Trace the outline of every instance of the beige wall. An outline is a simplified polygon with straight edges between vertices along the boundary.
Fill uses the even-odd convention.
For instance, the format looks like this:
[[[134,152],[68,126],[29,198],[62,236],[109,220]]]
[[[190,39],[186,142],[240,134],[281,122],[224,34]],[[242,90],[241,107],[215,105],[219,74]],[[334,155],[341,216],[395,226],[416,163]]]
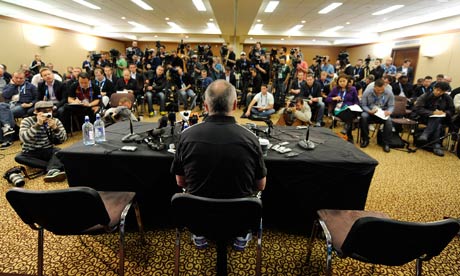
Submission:
[[[401,48],[413,46],[420,46],[418,62],[415,79],[430,75],[434,78],[437,74],[442,73],[450,76],[454,79],[451,84],[452,88],[460,87],[460,70],[457,68],[460,63],[460,32],[452,33],[426,36],[404,40],[401,41],[414,41],[416,44],[409,44],[399,47],[395,47],[395,41],[389,41],[382,43],[347,48],[352,64],[359,58],[364,58],[369,54],[374,58],[384,58],[391,55],[392,49],[397,48]],[[400,64],[395,65],[400,67]]]
[[[0,33],[2,33],[2,37],[0,55],[0,63],[7,65],[9,72],[14,72],[23,63],[30,65],[33,59],[35,54],[41,54],[43,61],[54,63],[54,69],[60,72],[65,72],[66,66],[81,66],[89,50],[99,51],[104,50],[108,51],[113,48],[120,50],[124,49],[124,43],[112,40],[89,36],[85,36],[74,32],[28,24],[2,18],[0,18]],[[37,44],[44,44],[50,46],[42,48]]]

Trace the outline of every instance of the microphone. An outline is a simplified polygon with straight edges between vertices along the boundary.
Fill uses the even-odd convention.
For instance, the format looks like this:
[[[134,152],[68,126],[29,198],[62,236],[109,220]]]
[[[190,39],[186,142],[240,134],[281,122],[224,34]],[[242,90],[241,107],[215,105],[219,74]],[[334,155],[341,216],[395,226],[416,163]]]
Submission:
[[[168,120],[170,123],[171,131],[171,135],[175,134],[174,133],[175,124],[176,120],[176,113],[174,112],[169,112],[168,115]]]
[[[273,123],[270,119],[267,119],[263,121],[267,124],[268,127],[267,132],[267,137],[270,137],[271,133],[271,129],[273,128]]]
[[[130,115],[129,117],[130,129],[130,133],[122,137],[122,142],[125,143],[132,142],[140,139],[141,138],[138,134],[134,133],[133,127],[133,123]]]
[[[159,128],[157,129],[153,129],[149,131],[149,135],[152,137],[157,137],[162,135],[163,133],[164,135],[165,129],[163,128]]]
[[[305,139],[299,141],[298,143],[299,147],[300,147],[307,150],[313,150],[315,148],[315,144],[311,141],[309,139],[310,126],[307,126],[306,136]]]

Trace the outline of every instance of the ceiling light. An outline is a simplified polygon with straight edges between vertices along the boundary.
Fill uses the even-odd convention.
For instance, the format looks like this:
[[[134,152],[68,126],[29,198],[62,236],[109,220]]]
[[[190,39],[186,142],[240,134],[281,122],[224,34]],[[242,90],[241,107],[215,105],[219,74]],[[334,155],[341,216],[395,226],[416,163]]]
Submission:
[[[98,10],[102,9],[100,7],[88,2],[84,0],[72,0],[75,2],[79,4],[87,7],[93,9]]]
[[[395,5],[391,6],[385,9],[372,13],[372,15],[382,15],[388,13],[389,13],[396,10],[401,8],[405,6],[403,5]]]
[[[316,42],[316,39],[312,39],[312,42]]]
[[[206,11],[206,6],[205,8],[204,4],[202,0],[192,0],[193,2],[193,3],[198,11]]]
[[[300,30],[304,25],[295,25],[295,26],[291,28],[288,32],[289,33],[296,32]]]
[[[257,22],[261,22],[261,20],[259,19],[257,19]]]
[[[187,36],[186,34],[185,38],[189,38],[188,34]]]
[[[286,39],[282,38],[281,37],[281,41],[284,41]]]
[[[270,1],[266,7],[264,11],[264,12],[269,13],[273,12],[275,10],[279,3],[279,1]]]
[[[159,36],[158,35],[154,35],[155,38]]]
[[[177,23],[171,22],[167,22],[167,24],[171,26],[173,28],[180,28],[179,25],[175,24]]]
[[[211,18],[208,20],[211,21],[211,22],[215,20]]]
[[[253,27],[253,31],[260,31],[262,29],[263,25],[264,24],[255,24],[254,29]]]
[[[152,7],[141,0],[132,0],[130,1],[134,3],[143,9],[146,10],[153,10],[153,8]]]
[[[143,28],[147,28],[145,26],[134,21],[128,21],[128,23],[136,27]]]
[[[326,14],[335,9],[343,4],[344,3],[337,2],[333,2],[335,3],[332,3],[318,12],[320,14]]]
[[[250,40],[253,40],[253,37],[250,37]]]
[[[350,22],[346,22],[347,25],[352,24]]]
[[[302,24],[306,23],[306,20],[302,20],[301,22]]]
[[[336,26],[334,27],[326,30],[323,32],[334,32],[343,28],[345,27],[343,26]]]
[[[165,20],[168,21],[171,19],[168,17],[166,17]]]
[[[121,17],[122,20],[126,20],[126,17],[122,16],[124,17]]]

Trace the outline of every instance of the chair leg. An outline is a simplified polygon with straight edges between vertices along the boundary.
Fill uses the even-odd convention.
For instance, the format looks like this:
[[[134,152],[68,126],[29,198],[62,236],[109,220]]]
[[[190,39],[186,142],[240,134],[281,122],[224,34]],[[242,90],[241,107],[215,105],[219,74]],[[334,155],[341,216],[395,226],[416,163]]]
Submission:
[[[320,224],[326,238],[326,249],[327,253],[326,262],[326,270],[325,275],[327,276],[331,276],[332,274],[332,250],[333,252],[332,238],[330,233],[326,225],[323,220],[318,220],[319,224]]]
[[[136,201],[133,203],[136,216],[136,218],[139,230],[141,237],[141,241],[144,245],[145,242],[144,229],[142,221],[139,207],[137,201]]]
[[[262,228],[262,221],[261,219],[260,226],[258,233],[257,246],[256,266],[256,276],[260,276],[261,274],[261,269],[262,251]]]
[[[124,237],[125,235],[125,228],[124,230],[125,221],[121,219],[119,227],[120,236],[119,255],[119,274],[120,276],[124,276],[124,265],[125,241]]]
[[[316,219],[313,223],[313,226],[310,238],[308,242],[307,255],[307,264],[309,264],[311,256],[312,251],[312,247],[318,231],[319,224],[317,220]]]
[[[44,232],[43,228],[39,228],[38,231],[38,276],[43,276],[43,262],[44,244]]]
[[[177,276],[179,275],[179,270],[180,252],[180,240],[181,236],[180,229],[178,228],[176,228],[176,233],[175,250],[175,268],[174,275]]]
[[[217,252],[217,266],[216,264],[217,272],[217,276],[227,276],[227,242],[224,240],[220,240],[216,242]]]
[[[422,263],[423,261],[419,258],[417,258],[416,261],[416,276],[421,276],[422,274]]]

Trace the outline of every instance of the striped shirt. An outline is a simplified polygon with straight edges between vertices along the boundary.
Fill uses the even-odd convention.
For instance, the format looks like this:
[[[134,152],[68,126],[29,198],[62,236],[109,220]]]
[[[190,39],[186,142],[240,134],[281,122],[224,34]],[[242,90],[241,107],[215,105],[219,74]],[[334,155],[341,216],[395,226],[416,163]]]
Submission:
[[[63,125],[59,119],[55,118],[57,127],[54,131],[44,126],[37,125],[37,116],[31,116],[23,119],[20,126],[19,137],[22,143],[22,152],[28,152],[41,149],[52,148],[54,140],[60,143],[64,142],[67,138],[65,130]]]

